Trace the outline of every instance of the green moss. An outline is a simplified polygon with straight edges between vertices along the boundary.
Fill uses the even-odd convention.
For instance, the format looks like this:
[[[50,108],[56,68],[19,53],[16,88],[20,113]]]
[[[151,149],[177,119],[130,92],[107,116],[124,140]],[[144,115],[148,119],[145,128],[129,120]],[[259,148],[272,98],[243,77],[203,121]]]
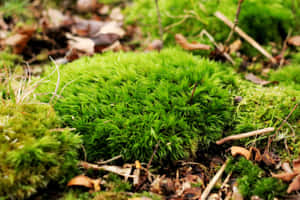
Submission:
[[[0,103],[0,155],[0,196],[9,199],[22,199],[28,197],[39,189],[46,187],[49,182],[55,180],[61,182],[65,181],[67,173],[72,175],[72,171],[76,166],[77,150],[80,143],[79,137],[66,130],[61,132],[50,129],[59,128],[59,121],[52,108],[48,105],[35,103],[29,104],[15,104],[8,100]]]
[[[217,0],[204,1],[188,0],[174,0],[170,1],[159,1],[162,19],[162,23],[165,28],[165,38],[167,42],[174,41],[173,34],[180,33],[190,37],[197,37],[203,28],[207,30],[218,40],[225,41],[230,30],[227,26],[212,14],[216,11],[220,11],[226,15],[230,20],[234,21],[236,10],[237,10],[238,0],[225,0],[221,1]],[[289,28],[293,27],[295,21],[293,17],[291,0],[286,1],[280,0],[268,0],[264,1],[258,0],[248,0],[243,2],[239,21],[240,27],[262,44],[267,44],[268,41],[279,41],[285,38]],[[157,38],[159,36],[159,32],[154,1],[150,0],[136,0],[131,7],[129,7],[126,13],[128,23],[136,23],[140,24],[145,33]]]
[[[250,199],[251,196],[256,195],[262,198],[267,200],[271,200],[283,194],[286,190],[286,185],[277,179],[266,177],[264,177],[264,171],[258,166],[249,161],[244,158],[240,158],[238,161],[232,160],[228,165],[226,169],[227,172],[233,172],[234,175],[238,175],[239,178],[237,179],[238,187],[241,193],[245,198]]]
[[[296,103],[300,100],[300,92],[290,87],[275,86],[271,87],[265,87],[259,86],[243,81],[239,84],[239,90],[237,94],[242,96],[243,100],[237,105],[234,117],[235,123],[233,133],[241,133],[245,132],[259,129],[267,127],[278,127],[292,109]],[[298,108],[289,119],[290,124],[297,124],[297,121],[300,117],[300,111]]]
[[[290,86],[298,90],[300,90],[300,65],[290,65],[292,66],[287,66],[275,71],[272,71],[270,75],[270,80],[273,81],[277,81],[282,85]]]
[[[77,129],[83,136],[89,160],[97,160],[101,158],[108,158],[122,153],[125,159],[133,161],[137,159],[143,161],[149,160],[156,144],[160,142],[159,148],[155,160],[175,160],[188,156],[191,152],[195,152],[198,146],[203,149],[208,147],[221,137],[232,114],[232,103],[231,92],[236,80],[230,71],[221,65],[202,59],[198,59],[184,52],[172,49],[157,53],[123,53],[100,55],[90,58],[84,58],[61,68],[60,88],[68,84],[62,92],[62,96],[55,105],[55,109],[68,125]],[[53,92],[56,84],[56,77],[52,77],[51,82],[40,87],[39,91],[48,92]],[[195,87],[195,82],[197,86],[193,97],[191,101],[192,92]],[[44,97],[43,101],[49,101],[49,97]]]
[[[6,68],[11,68],[16,67],[17,64],[21,62],[22,62],[22,58],[18,55],[13,54],[8,52],[9,51],[4,51],[0,52],[0,72],[1,70],[1,69]]]

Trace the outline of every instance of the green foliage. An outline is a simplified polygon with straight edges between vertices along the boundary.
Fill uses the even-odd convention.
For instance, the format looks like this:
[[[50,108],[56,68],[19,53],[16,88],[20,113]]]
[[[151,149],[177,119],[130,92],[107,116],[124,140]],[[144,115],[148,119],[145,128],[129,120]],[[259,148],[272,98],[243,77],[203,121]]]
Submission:
[[[234,127],[233,134],[241,133],[259,129],[267,127],[278,127],[285,118],[289,113],[294,106],[300,99],[300,92],[290,87],[274,86],[269,88],[256,85],[242,81],[239,85],[239,90],[237,94],[243,98],[236,108],[236,111],[234,117]],[[300,117],[300,111],[298,108],[289,119],[290,124],[295,124]]]
[[[300,65],[290,65],[292,66],[287,66],[275,71],[272,71],[270,75],[270,80],[274,81],[278,81],[279,83],[283,85],[290,86],[298,90],[300,90]]]
[[[121,192],[130,191],[132,186],[129,182],[126,182],[117,175],[115,174],[110,173],[108,176],[107,180],[107,184],[105,184],[105,188],[106,187],[112,192]]]
[[[0,3],[0,12],[3,12],[4,16],[6,17],[14,15],[23,15],[26,11],[26,6],[27,6],[29,1],[27,0],[1,0]]]
[[[18,55],[13,54],[6,51],[2,51],[1,53],[0,51],[0,70],[4,68],[12,68],[16,66],[18,62],[19,63],[22,62],[22,58]]]
[[[182,158],[196,151],[198,146],[202,149],[209,147],[214,142],[221,137],[231,118],[233,108],[231,94],[232,90],[235,85],[235,79],[230,70],[216,63],[203,59],[198,59],[184,52],[173,49],[168,49],[158,53],[109,53],[105,55],[99,55],[92,58],[84,58],[65,66],[61,67],[60,89],[68,84],[61,93],[63,97],[55,104],[55,108],[66,124],[77,129],[83,136],[85,146],[89,160],[97,160],[101,158],[110,158],[121,153],[126,160],[135,160],[148,161],[151,156],[156,144],[160,141],[160,144],[154,160],[174,160]],[[50,82],[37,89],[44,92],[53,92],[56,86],[56,77],[52,77]],[[49,101],[50,97],[44,97],[42,101]],[[191,101],[192,92],[195,87],[194,95]]]
[[[59,127],[59,121],[55,114],[54,110],[48,105],[36,103],[28,104],[16,104],[8,100],[6,101],[2,100],[0,104],[0,164],[0,195],[5,199],[21,199],[26,198],[33,194],[40,188],[46,187],[49,182],[55,180],[61,182],[66,181],[67,174],[72,176],[72,171],[76,166],[77,150],[81,141],[78,136],[73,134],[66,130],[62,131],[55,131],[54,129]]]
[[[276,196],[282,195],[286,189],[286,184],[284,184],[280,181],[276,179],[267,177],[263,177],[265,172],[256,165],[242,157],[237,161],[231,160],[226,169],[227,172],[233,172],[234,175],[239,175],[239,178],[237,179],[238,187],[240,191],[243,196],[250,199],[251,196],[256,195],[264,199],[268,200],[272,200]]]
[[[227,26],[213,15],[215,11],[220,11],[233,21],[237,10],[238,0],[212,0],[208,1],[204,0],[200,1],[194,0],[174,0],[170,1],[159,1],[160,8],[163,27],[165,28],[165,38],[167,42],[174,41],[173,35],[177,33],[181,33],[192,38],[198,36],[202,29],[206,29],[218,40],[225,41],[230,30]],[[243,2],[239,21],[239,25],[249,34],[262,44],[267,44],[268,41],[281,40],[285,38],[289,28],[293,27],[296,20],[293,17],[291,0],[286,1],[282,0],[268,0],[264,1],[258,0],[247,0]],[[127,23],[136,23],[140,24],[146,34],[150,33],[152,37],[159,37],[159,31],[155,7],[154,0],[136,0],[131,7],[129,7],[126,14],[127,18]]]

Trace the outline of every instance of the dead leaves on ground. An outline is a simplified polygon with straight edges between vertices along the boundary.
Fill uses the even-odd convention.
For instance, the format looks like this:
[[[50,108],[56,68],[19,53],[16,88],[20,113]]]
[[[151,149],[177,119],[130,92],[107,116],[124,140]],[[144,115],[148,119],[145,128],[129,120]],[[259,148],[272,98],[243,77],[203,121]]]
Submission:
[[[273,174],[272,172],[272,177],[280,179],[286,182],[288,182],[292,181],[289,186],[287,190],[287,193],[290,194],[291,192],[300,190],[300,156],[299,159],[293,161],[293,171],[290,171],[290,170],[277,174]],[[284,169],[286,169],[286,167],[281,167]]]

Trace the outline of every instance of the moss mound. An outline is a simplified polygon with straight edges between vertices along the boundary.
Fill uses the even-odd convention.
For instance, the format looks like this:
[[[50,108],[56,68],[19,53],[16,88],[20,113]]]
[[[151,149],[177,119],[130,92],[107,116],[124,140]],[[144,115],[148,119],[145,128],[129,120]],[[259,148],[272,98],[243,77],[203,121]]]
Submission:
[[[238,0],[213,0],[207,1],[185,0],[173,0],[171,1],[159,1],[162,19],[162,23],[165,28],[165,39],[168,41],[174,41],[173,35],[177,33],[181,33],[187,36],[195,37],[198,36],[202,29],[206,29],[218,40],[225,41],[226,38],[230,30],[224,23],[214,17],[214,11],[222,11],[229,19],[234,20],[238,4]],[[268,41],[279,41],[285,38],[289,29],[296,23],[292,11],[292,1],[275,0],[267,0],[263,1],[259,0],[248,0],[243,2],[239,20],[241,28],[245,30],[249,34],[262,44],[267,44]],[[146,34],[150,33],[152,37],[159,37],[159,32],[154,1],[150,0],[136,0],[126,13],[128,23],[138,23],[143,29]]]
[[[85,146],[89,160],[96,160],[100,158],[107,158],[122,153],[125,159],[132,160],[137,159],[144,161],[149,159],[156,144],[160,142],[159,148],[155,160],[164,160],[169,159],[174,160],[182,158],[196,151],[198,146],[202,149],[207,147],[221,137],[226,129],[231,118],[233,109],[232,102],[232,90],[235,85],[235,79],[232,73],[222,65],[203,59],[198,59],[186,53],[170,48],[159,53],[119,53],[115,54],[111,53],[102,56],[98,55],[92,58],[85,58],[62,67],[60,71],[61,75],[60,86],[65,88],[61,94],[63,98],[58,99],[55,108],[69,126],[76,128],[83,136]],[[44,92],[53,92],[56,84],[56,77],[53,77],[52,81],[46,85],[41,86],[40,90]],[[49,97],[42,100],[49,101]]]
[[[80,138],[66,130],[62,131],[54,130],[60,126],[54,110],[50,106],[43,104],[16,104],[9,100],[0,102],[0,166],[0,197],[7,199],[21,199],[26,198],[35,193],[38,189],[46,187],[49,182],[53,180],[64,181],[65,175],[71,171],[76,165],[77,152],[80,142]]]

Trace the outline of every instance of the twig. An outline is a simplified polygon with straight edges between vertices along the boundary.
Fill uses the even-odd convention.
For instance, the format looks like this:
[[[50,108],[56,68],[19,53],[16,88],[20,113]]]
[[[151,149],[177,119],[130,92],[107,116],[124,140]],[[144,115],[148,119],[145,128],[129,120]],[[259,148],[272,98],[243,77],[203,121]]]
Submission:
[[[146,170],[147,168],[147,172],[148,171],[153,160],[154,156],[156,153],[158,149],[160,142],[159,140],[158,142],[155,146],[155,148],[148,163],[147,166]]]
[[[224,50],[224,48],[217,44],[214,39],[206,30],[202,30],[200,34],[200,36],[205,35],[208,37],[208,38],[216,47],[224,56],[229,62],[231,62],[232,65],[235,65],[235,63],[228,53],[224,52],[223,48]]]
[[[287,124],[287,121],[296,109],[298,106],[298,102],[293,108],[288,115],[281,124],[280,126],[276,131],[276,136],[277,134],[281,129],[286,122]]]
[[[119,156],[116,156],[110,159],[105,161],[100,161],[96,163],[100,165],[106,164],[118,159],[122,158],[122,155],[117,155]]]
[[[270,54],[259,44],[252,38],[241,29],[237,26],[234,31],[237,33],[249,43],[266,57],[270,60],[271,60],[272,63],[276,63],[275,57],[274,59],[271,54]],[[220,12],[218,10],[216,13],[215,11],[215,16],[222,21],[228,26],[231,28],[235,27],[234,26],[234,24],[225,16]]]
[[[58,89],[59,87],[60,79],[60,75],[59,68],[54,59],[50,56],[49,57],[50,59],[54,64],[56,68],[57,74],[58,75],[57,80],[56,86],[53,96],[51,98],[49,103],[51,104],[55,96],[57,96]]]
[[[155,0],[156,8],[158,23],[159,25],[160,39],[163,44],[163,29],[161,20],[161,16],[159,6],[158,0]]]
[[[279,55],[280,57],[280,62],[279,64],[281,64],[278,66],[282,67],[284,63],[285,59],[285,55],[284,54],[288,47],[287,42],[290,37],[292,33],[292,29],[290,29],[287,36],[286,37],[286,38],[283,43],[283,47]]]
[[[206,200],[209,194],[218,180],[219,180],[225,170],[226,167],[228,163],[228,160],[226,160],[226,161],[219,170],[216,174],[211,180],[203,192],[200,198],[200,200]]]
[[[216,144],[220,145],[226,142],[233,140],[238,140],[249,137],[263,134],[271,132],[275,130],[273,127],[268,127],[270,128],[266,128],[254,131],[241,134],[229,136],[222,139],[216,142]]]
[[[238,21],[241,9],[241,6],[244,0],[239,0],[238,5],[238,6],[234,22],[234,26],[233,26],[229,35],[226,41],[225,42],[225,46],[229,43],[232,37],[234,32],[235,32],[235,29],[238,24]]]

